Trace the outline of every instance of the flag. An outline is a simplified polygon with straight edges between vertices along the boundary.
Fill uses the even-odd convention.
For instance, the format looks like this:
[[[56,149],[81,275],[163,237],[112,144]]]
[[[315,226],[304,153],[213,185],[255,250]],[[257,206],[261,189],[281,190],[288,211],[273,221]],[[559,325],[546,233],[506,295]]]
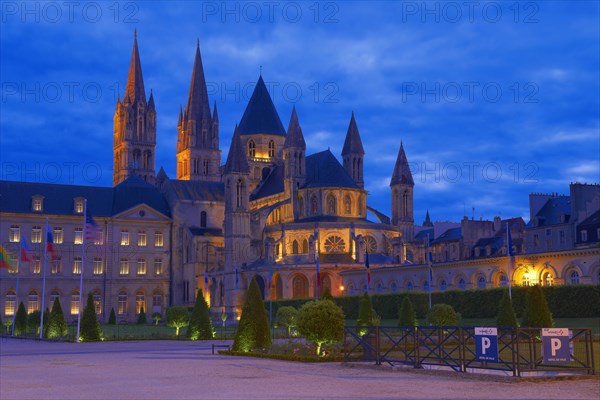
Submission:
[[[85,239],[87,240],[91,240],[98,241],[100,238],[100,233],[98,225],[89,212],[88,212],[86,216],[85,227]]]
[[[239,280],[238,270],[236,267],[235,272],[235,289],[238,290]]]
[[[20,249],[21,261],[23,262],[27,262],[31,261],[31,257],[30,259],[28,252],[30,251],[30,249],[24,237],[25,236],[21,236],[20,245]]]
[[[507,253],[508,257],[514,256],[513,249],[513,242],[511,236],[509,227],[507,222],[506,228],[507,234]]]
[[[49,225],[48,220],[46,220],[46,228],[47,236],[46,238],[47,252],[50,253],[52,261],[53,259],[54,261],[56,257],[55,250],[53,244],[53,237],[52,232]]]
[[[11,265],[11,260],[10,255],[11,255],[4,247],[0,245],[0,268],[4,268],[8,269]]]
[[[367,273],[367,284],[370,285],[371,279],[370,269],[369,258],[368,250],[366,250],[365,253],[365,266]]]

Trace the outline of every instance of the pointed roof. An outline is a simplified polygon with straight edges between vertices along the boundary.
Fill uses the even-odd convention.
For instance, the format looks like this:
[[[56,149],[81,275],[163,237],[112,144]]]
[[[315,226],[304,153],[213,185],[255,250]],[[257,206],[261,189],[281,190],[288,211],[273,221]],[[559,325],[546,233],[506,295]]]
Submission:
[[[219,119],[218,117],[217,106],[216,99],[214,102],[213,112],[213,116],[212,117],[213,123],[218,123]]]
[[[124,99],[129,101],[129,103],[133,103],[136,101],[146,102],[145,92],[143,80],[142,71],[137,42],[137,33],[135,30],[134,35],[134,42],[128,75],[128,77]]]
[[[155,108],[154,100],[153,95],[152,88],[151,90],[149,99],[148,104],[149,109],[151,109]]]
[[[397,184],[406,184],[414,186],[414,182],[403,146],[402,141],[400,147],[391,181],[390,186]]]
[[[178,118],[178,126],[180,126],[182,122],[183,118],[183,114],[182,107],[180,104],[180,110]]]
[[[298,119],[294,104],[287,132],[287,136],[284,144],[284,148],[295,147],[305,149],[306,145],[304,138]]]
[[[352,112],[351,118],[347,132],[342,152],[342,156],[349,154],[358,154],[363,155],[365,154],[359,132],[355,120],[354,113]]]
[[[433,227],[433,225],[430,219],[430,216],[428,210],[427,210],[425,219],[422,226]]]
[[[200,121],[207,118],[210,122],[211,117],[206,84],[200,51],[199,42],[198,40],[196,51],[188,97],[185,112],[185,116],[186,120],[191,120]]]
[[[240,136],[238,126],[236,125],[230,147],[227,159],[224,170],[225,173],[249,173],[249,168]]]
[[[331,152],[330,150],[326,150],[306,157],[306,181],[302,188],[332,187],[343,188],[350,188],[357,189],[359,188],[353,179],[347,173],[343,167]]]
[[[253,134],[261,133],[285,136],[286,132],[283,126],[261,75],[259,78],[253,93],[240,122],[239,127],[239,131],[240,135]]]

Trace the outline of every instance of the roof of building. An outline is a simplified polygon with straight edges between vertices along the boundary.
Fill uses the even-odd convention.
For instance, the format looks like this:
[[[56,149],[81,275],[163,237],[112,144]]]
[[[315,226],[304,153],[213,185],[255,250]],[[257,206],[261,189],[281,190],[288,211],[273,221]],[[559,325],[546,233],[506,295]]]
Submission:
[[[402,141],[401,144],[395,165],[393,173],[391,180],[390,185],[400,184],[404,184],[414,186],[414,182],[407,159],[403,146]]]
[[[141,204],[145,204],[166,216],[170,216],[170,209],[165,199],[158,189],[138,177],[130,177],[113,188],[109,187],[87,186],[25,182],[7,181],[0,181],[0,211],[18,213],[32,213],[32,197],[38,195],[43,196],[43,214],[58,215],[76,215],[74,211],[74,199],[79,197],[87,199],[87,212],[94,216],[108,217],[119,213]]]
[[[224,170],[225,173],[249,173],[249,167],[248,163],[241,140],[239,132],[239,128],[240,127],[236,126],[234,132]]]
[[[335,187],[359,189],[358,185],[347,173],[343,167],[331,152],[330,150],[326,150],[306,157],[306,180],[303,188],[328,187]]]
[[[561,196],[549,199],[528,224],[527,227],[536,227],[560,224],[569,222],[571,211],[571,207],[570,196]]]
[[[185,119],[197,121],[198,125],[203,119],[210,123],[206,127],[210,132],[212,127],[210,124],[211,120],[211,116],[207,90],[200,49],[199,42],[198,40],[195,56],[192,74],[186,107],[185,110]]]
[[[430,229],[425,229],[421,231],[418,232],[414,237],[414,241],[416,242],[420,241],[424,241],[429,237],[432,241],[434,237],[434,229],[432,228]]]
[[[288,148],[292,147],[304,149],[306,148],[305,140],[299,122],[295,106],[294,104],[287,132],[287,136],[284,144],[284,148]]]
[[[224,201],[224,184],[221,182],[209,182],[185,180],[170,180],[170,185],[175,195],[180,199],[185,199],[199,201],[209,201],[220,202]]]
[[[355,119],[353,111],[351,117],[345,140],[342,151],[342,156],[349,154],[355,154],[364,155],[365,153]]]
[[[451,228],[447,230],[443,233],[437,238],[435,240],[431,241],[432,244],[437,243],[452,241],[457,241],[461,239],[462,235],[462,231],[461,227],[456,227],[458,228]]]
[[[578,226],[577,228],[579,229],[584,228],[589,228],[598,227],[600,224],[600,210],[598,210],[590,216],[582,221]]]
[[[127,82],[124,99],[125,102],[133,103],[137,101],[140,101],[145,104],[146,102],[146,98],[144,85],[142,71],[137,42],[137,33],[134,33],[134,41]]]
[[[255,134],[269,134],[285,136],[286,132],[281,121],[261,75],[258,80],[255,88],[243,115],[239,125],[239,131],[240,135]]]
[[[284,167],[280,165],[275,165],[271,170],[269,174],[262,182],[253,192],[250,196],[250,200],[252,201],[284,192]]]

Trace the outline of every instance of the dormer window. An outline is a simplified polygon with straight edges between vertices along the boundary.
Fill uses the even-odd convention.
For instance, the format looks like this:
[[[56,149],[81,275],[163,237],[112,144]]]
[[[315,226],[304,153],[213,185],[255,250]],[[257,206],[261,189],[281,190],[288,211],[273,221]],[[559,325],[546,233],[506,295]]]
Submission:
[[[32,208],[33,212],[42,212],[43,210],[43,196],[37,195],[32,197]]]
[[[83,214],[84,210],[84,199],[79,197],[74,199],[74,213],[79,214]]]

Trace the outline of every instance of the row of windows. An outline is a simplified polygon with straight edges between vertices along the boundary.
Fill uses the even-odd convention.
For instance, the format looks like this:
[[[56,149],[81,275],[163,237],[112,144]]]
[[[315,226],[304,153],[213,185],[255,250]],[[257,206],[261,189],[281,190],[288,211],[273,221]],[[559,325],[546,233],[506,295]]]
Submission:
[[[139,290],[135,294],[135,311],[136,315],[140,313],[143,306],[145,312],[162,312],[163,301],[164,295],[158,291],[154,292],[152,296],[152,309],[149,310],[146,303],[146,296],[144,291]],[[5,296],[4,311],[4,316],[11,316],[15,315],[17,304],[16,292],[13,290],[8,290]],[[28,314],[36,311],[40,311],[40,297],[37,290],[32,290],[27,294],[26,309]],[[118,293],[117,300],[117,313],[121,315],[127,314],[129,297],[127,291],[123,290]],[[71,292],[69,309],[71,315],[78,315],[80,302],[79,290],[76,289]],[[97,315],[102,315],[102,299],[100,290],[92,292]],[[60,302],[60,293],[55,290],[50,295],[50,307],[58,297]]]
[[[21,229],[19,225],[11,225],[9,228],[9,241],[13,243],[19,243],[21,236]],[[33,226],[31,232],[31,243],[42,243],[42,226]],[[62,244],[64,240],[63,227],[55,227],[52,229],[53,243],[58,244]],[[83,228],[78,227],[74,229],[74,235],[73,244],[82,244],[84,239]],[[154,231],[154,247],[164,247],[164,236],[162,231]],[[147,246],[147,235],[146,231],[141,230],[137,232],[137,245],[141,247]],[[129,230],[123,229],[121,232],[121,245],[128,246],[130,243],[130,235]],[[101,229],[93,243],[97,245],[102,245],[104,241],[104,235]]]
[[[256,145],[255,141],[251,139],[252,140],[249,140],[247,144],[248,150],[248,157],[252,158],[256,157]],[[268,144],[268,157],[271,158],[275,157],[275,142],[271,139]]]
[[[40,195],[37,195],[32,197],[32,211],[37,212],[43,212],[43,203],[44,197]],[[84,200],[80,198],[76,198],[74,201],[74,207],[73,211],[77,214],[83,214],[84,210]]]
[[[58,256],[53,259],[50,264],[50,274],[61,274],[63,271],[63,262],[62,257]],[[104,263],[102,257],[95,257],[92,262],[92,271],[93,275],[102,275],[104,272]],[[41,260],[38,255],[34,255],[29,266],[30,274],[41,274]],[[147,275],[147,263],[146,259],[140,258],[135,261],[137,275]],[[119,275],[129,275],[130,267],[130,260],[123,257],[120,261]],[[73,274],[81,274],[82,259],[79,255],[73,258],[71,270]],[[153,263],[154,275],[159,276],[163,274],[163,262],[162,258],[155,258]],[[17,262],[17,255],[11,255],[8,272],[12,274],[18,273]]]

